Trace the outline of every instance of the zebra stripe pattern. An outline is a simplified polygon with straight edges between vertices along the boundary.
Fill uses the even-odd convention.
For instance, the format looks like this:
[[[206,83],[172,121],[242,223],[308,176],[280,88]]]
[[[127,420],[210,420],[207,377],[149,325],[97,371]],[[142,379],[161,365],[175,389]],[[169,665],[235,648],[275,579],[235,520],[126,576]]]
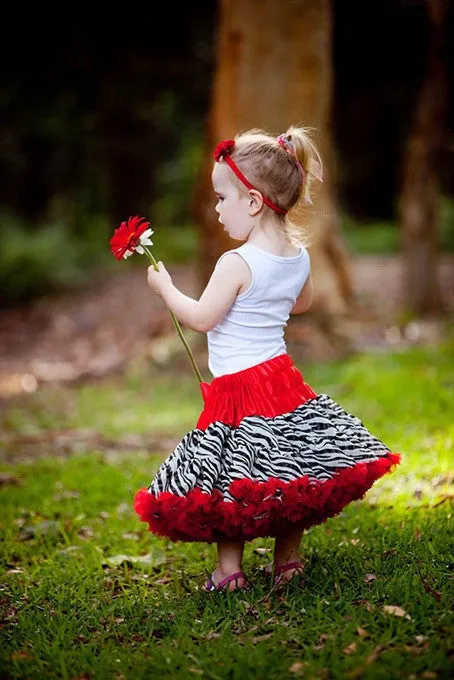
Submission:
[[[248,479],[262,483],[273,477],[287,482],[306,476],[311,480],[322,482],[332,479],[339,470],[353,467],[359,463],[368,463],[389,455],[389,449],[366,429],[360,420],[347,412],[326,394],[321,394],[288,413],[271,418],[259,416],[246,416],[235,429],[218,421],[210,424],[206,430],[194,429],[187,433],[172,453],[161,465],[147,491],[157,497],[163,490],[182,497],[195,488],[208,493],[219,490],[226,501],[236,501],[228,489],[233,481]]]

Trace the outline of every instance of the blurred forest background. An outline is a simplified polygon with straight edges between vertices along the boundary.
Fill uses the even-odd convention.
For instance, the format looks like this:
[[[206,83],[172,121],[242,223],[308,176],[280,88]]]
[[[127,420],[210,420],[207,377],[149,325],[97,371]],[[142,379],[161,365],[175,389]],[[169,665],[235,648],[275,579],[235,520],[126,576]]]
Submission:
[[[34,318],[36,334],[46,322],[42,300],[79,291],[93,292],[98,281],[136,270],[142,278],[145,263],[139,256],[119,265],[111,256],[107,243],[115,228],[131,214],[144,214],[155,229],[156,255],[162,260],[191,267],[190,287],[199,288],[220,247],[210,221],[204,223],[204,210],[213,211],[214,197],[200,189],[214,138],[238,131],[212,119],[221,96],[224,109],[235,108],[222,91],[216,101],[221,58],[228,63],[239,59],[232,48],[233,24],[244,20],[245,36],[260,31],[260,24],[275,12],[287,19],[289,47],[296,53],[312,39],[309,24],[307,34],[299,37],[288,22],[289,12],[306,13],[315,23],[323,21],[326,52],[329,62],[329,125],[328,184],[336,214],[336,235],[348,260],[362,256],[407,253],[409,269],[402,313],[405,318],[452,313],[452,299],[443,291],[424,292],[445,255],[449,264],[442,288],[454,284],[451,255],[454,251],[454,47],[453,43],[454,13],[451,0],[322,0],[267,0],[262,3],[206,0],[176,7],[168,3],[123,9],[95,19],[83,4],[58,15],[34,6],[24,17],[14,6],[1,34],[2,61],[0,143],[0,305],[3,309],[0,333],[0,353],[11,355],[12,337],[17,353],[31,342],[24,320]],[[258,89],[266,74],[248,83],[249,96],[261,102],[266,88]],[[300,121],[318,128],[323,139],[325,121],[306,119],[303,101]],[[269,73],[271,92],[271,77],[285,82],[287,71]],[[415,298],[410,297],[420,281],[424,290]],[[416,213],[424,218],[422,225],[410,217]],[[281,29],[274,40],[287,41]],[[293,121],[283,120],[276,134]],[[276,44],[270,36],[270,55]]]

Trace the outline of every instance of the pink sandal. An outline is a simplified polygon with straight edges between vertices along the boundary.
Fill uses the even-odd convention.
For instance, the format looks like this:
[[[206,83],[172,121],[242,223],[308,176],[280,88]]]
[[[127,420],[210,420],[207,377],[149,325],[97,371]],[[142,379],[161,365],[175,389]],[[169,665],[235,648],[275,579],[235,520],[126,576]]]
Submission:
[[[228,590],[227,586],[234,580],[236,584],[236,589],[244,589],[248,587],[248,584],[246,576],[241,570],[230,575],[223,579],[218,583],[214,583],[213,575],[207,580],[203,588],[207,592]],[[239,587],[238,584],[238,579],[244,579],[246,585]]]
[[[280,585],[287,585],[297,577],[302,575],[304,570],[304,564],[300,561],[294,561],[275,567],[270,569],[268,573],[273,573],[275,586]],[[293,569],[295,573],[288,579],[281,578],[282,574]]]

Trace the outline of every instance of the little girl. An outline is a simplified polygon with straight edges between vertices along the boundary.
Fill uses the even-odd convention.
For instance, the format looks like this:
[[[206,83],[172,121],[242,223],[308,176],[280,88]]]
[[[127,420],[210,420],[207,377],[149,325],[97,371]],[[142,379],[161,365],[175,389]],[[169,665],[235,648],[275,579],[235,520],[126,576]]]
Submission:
[[[349,502],[362,498],[374,482],[400,461],[400,454],[391,453],[384,444],[326,394],[317,395],[297,369],[287,352],[283,333],[290,315],[305,312],[310,307],[313,294],[309,254],[287,212],[310,202],[310,179],[321,178],[321,160],[313,141],[304,128],[293,126],[276,138],[260,130],[251,130],[217,144],[212,178],[220,224],[231,238],[244,244],[221,255],[207,285],[198,301],[178,291],[164,265],[158,262],[159,272],[150,265],[147,275],[148,284],[185,326],[208,334],[208,366],[214,378],[210,384],[202,383],[204,406],[194,430],[190,431],[161,465],[150,486],[137,491],[134,506],[140,519],[148,523],[150,531],[175,541],[217,542],[218,565],[204,586],[205,591],[243,588],[251,585],[242,569],[244,543],[258,537],[275,537],[274,559],[269,568],[277,587],[303,571],[299,551],[303,530],[339,513]]]

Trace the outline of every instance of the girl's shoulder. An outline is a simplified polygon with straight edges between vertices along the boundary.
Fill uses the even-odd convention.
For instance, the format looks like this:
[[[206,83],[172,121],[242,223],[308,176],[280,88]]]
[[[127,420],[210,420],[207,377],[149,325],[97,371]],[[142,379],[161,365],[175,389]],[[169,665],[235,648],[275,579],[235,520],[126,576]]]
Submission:
[[[247,244],[243,244],[242,246],[225,251],[217,260],[215,268],[219,269],[242,270],[247,266],[248,259],[246,255],[247,251],[243,247]]]
[[[238,261],[241,259],[237,257],[230,257],[233,255],[239,255],[241,256],[244,251],[244,247],[248,244],[244,244],[236,248],[230,249],[221,254],[216,263],[216,267],[222,260],[227,260],[231,262]]]

